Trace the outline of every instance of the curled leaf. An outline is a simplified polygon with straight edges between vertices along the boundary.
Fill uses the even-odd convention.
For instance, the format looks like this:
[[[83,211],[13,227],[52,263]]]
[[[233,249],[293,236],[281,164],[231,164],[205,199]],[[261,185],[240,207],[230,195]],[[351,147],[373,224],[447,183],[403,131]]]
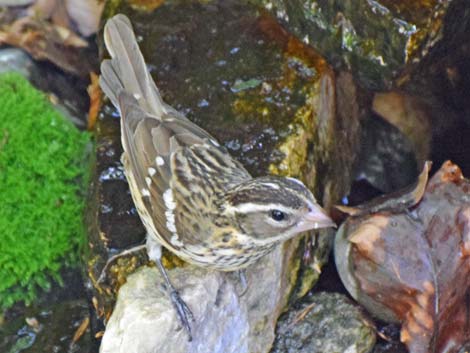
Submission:
[[[369,212],[357,213],[346,222],[338,232],[335,247],[335,256],[339,273],[345,285],[352,295],[374,315],[385,321],[397,321],[402,323],[401,338],[411,353],[440,352],[457,352],[470,338],[469,296],[470,276],[470,181],[464,178],[459,168],[450,162],[445,162],[439,171],[426,183],[422,172],[414,191],[407,194],[418,196],[420,189],[424,191],[419,198],[415,197],[416,202],[401,202],[399,197],[395,202],[388,196],[382,204],[376,201],[375,206],[361,208]],[[401,200],[412,200],[411,196]],[[384,205],[394,205],[398,207],[389,207]]]
[[[387,210],[401,211],[409,208],[417,204],[423,196],[428,179],[428,175],[432,165],[432,162],[426,161],[422,170],[416,182],[408,187],[395,193],[388,194],[374,199],[370,202],[354,207],[340,205],[334,206],[344,213],[355,216],[374,213]]]

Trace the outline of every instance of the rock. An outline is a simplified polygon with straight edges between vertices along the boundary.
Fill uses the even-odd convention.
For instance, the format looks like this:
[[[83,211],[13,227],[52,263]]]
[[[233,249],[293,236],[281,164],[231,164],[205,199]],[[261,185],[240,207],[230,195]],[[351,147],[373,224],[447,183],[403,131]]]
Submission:
[[[291,310],[280,318],[277,329],[278,334],[271,353],[365,353],[370,352],[375,343],[375,329],[359,308],[355,306],[342,294],[321,292],[312,295],[296,309]]]
[[[334,67],[349,67],[363,86],[372,89],[390,88],[397,74],[403,71],[405,77],[410,67],[421,61],[430,51],[444,50],[459,42],[463,43],[469,23],[465,8],[468,4],[465,0],[396,2],[387,0],[371,1],[367,0],[351,1],[338,0],[328,1],[307,0],[297,1],[282,0],[276,1],[259,0],[255,2],[261,4],[279,19],[290,31],[324,55]]]
[[[85,326],[85,330],[80,337],[75,340],[74,335],[77,331],[78,327],[89,317],[89,306],[85,299],[76,299],[74,300],[64,300],[59,303],[55,303],[27,309],[25,314],[17,318],[6,323],[2,323],[0,334],[0,351],[5,352],[21,352],[25,351],[33,353],[54,352],[70,352],[85,353],[96,352],[96,347],[93,347],[92,338],[89,327]]]
[[[187,351],[193,352],[231,352],[233,347],[233,352],[266,352],[274,339],[274,328],[281,308],[280,303],[284,302],[286,293],[286,274],[280,272],[287,271],[285,261],[279,260],[292,255],[283,253],[283,249],[279,247],[270,255],[265,257],[246,271],[247,287],[245,294],[235,274],[204,270],[190,265],[169,271],[171,280],[193,312],[195,319],[193,325],[193,342],[181,348],[183,342],[187,342],[187,333],[179,328],[180,324],[166,291],[161,289],[162,278],[157,269],[144,269],[128,277],[126,283],[120,288],[115,309],[108,322],[101,346],[101,352],[133,352],[126,349],[136,345],[140,348],[134,352],[153,352],[163,350],[171,352]],[[151,341],[147,341],[147,327],[152,329]],[[142,312],[151,317],[146,321],[140,317]],[[122,346],[121,350],[115,350],[117,341]],[[202,348],[198,348],[198,342],[205,342]],[[218,310],[211,310],[215,304]],[[207,342],[215,342],[211,347]],[[158,337],[156,332],[162,332]]]
[[[384,93],[376,93],[373,101],[372,110],[391,124],[400,130],[401,133],[409,139],[412,145],[415,156],[418,162],[418,169],[422,168],[426,160],[429,160],[431,148],[432,133],[430,117],[428,113],[430,109],[418,97],[414,97],[400,92],[393,91]]]
[[[382,192],[390,192],[406,186],[412,183],[418,174],[418,167],[412,143],[409,139],[394,126],[378,117],[374,117],[365,121],[363,125],[363,135],[361,143],[361,152],[356,171],[356,180],[361,181],[366,181],[375,188]]]
[[[196,321],[193,327],[193,340],[189,343],[187,332],[180,326],[165,289],[156,284],[162,280],[159,271],[155,268],[143,268],[127,278],[127,283],[120,290],[114,312],[109,321],[101,345],[100,353],[142,353],[161,352],[184,353],[208,352],[249,353],[247,337],[249,328],[246,302],[239,299],[234,283],[223,273],[194,268],[192,272],[185,269],[175,269],[171,275],[173,283],[177,288],[182,288],[179,292],[191,309]]]
[[[33,69],[37,69],[33,61],[30,56],[26,54],[23,50],[14,48],[8,48],[0,50],[0,73],[15,71],[21,73],[24,77],[29,78]]]

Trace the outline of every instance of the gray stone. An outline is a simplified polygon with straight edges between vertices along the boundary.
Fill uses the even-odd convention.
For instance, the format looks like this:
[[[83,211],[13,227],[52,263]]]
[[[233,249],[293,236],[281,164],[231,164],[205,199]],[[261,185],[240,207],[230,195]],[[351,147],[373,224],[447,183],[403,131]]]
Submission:
[[[374,328],[358,307],[353,305],[345,296],[340,294],[323,292],[314,294],[303,303],[296,310],[291,310],[279,320],[276,340],[271,353],[364,353],[371,351],[375,343],[375,332]]]
[[[18,72],[27,78],[30,78],[32,69],[37,70],[33,61],[30,56],[20,49],[12,48],[8,48],[0,50],[0,73],[9,72]]]
[[[127,278],[127,283],[120,288],[116,305],[112,315],[108,322],[101,346],[100,353],[109,353],[184,352],[199,353],[206,352],[221,353],[266,352],[274,338],[274,328],[279,309],[283,284],[279,277],[283,266],[278,259],[282,256],[281,248],[277,248],[272,255],[266,257],[246,272],[248,288],[244,294],[236,274],[205,270],[192,266],[170,270],[169,275],[174,285],[193,312],[195,320],[192,324],[193,341],[189,342],[187,334],[181,327],[166,290],[161,284],[162,280],[158,269],[145,267]]]

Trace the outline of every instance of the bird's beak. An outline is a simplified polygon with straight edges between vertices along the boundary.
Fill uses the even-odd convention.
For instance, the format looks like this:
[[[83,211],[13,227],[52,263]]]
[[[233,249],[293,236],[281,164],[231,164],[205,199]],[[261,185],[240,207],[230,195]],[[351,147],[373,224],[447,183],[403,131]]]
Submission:
[[[316,229],[331,227],[336,227],[336,225],[333,221],[327,214],[324,209],[319,206],[320,205],[310,205],[309,212],[305,214],[296,226],[296,230],[299,232]]]

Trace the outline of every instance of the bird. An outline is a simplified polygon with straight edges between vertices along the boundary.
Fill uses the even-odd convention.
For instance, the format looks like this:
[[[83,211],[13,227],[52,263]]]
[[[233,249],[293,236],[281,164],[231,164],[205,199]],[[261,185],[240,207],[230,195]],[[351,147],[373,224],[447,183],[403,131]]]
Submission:
[[[300,180],[290,177],[270,176],[252,177],[242,164],[231,156],[223,145],[207,132],[163,101],[159,90],[149,72],[137,42],[130,19],[122,14],[117,14],[106,22],[104,30],[104,43],[111,58],[102,60],[100,82],[102,90],[119,112],[121,119],[121,139],[124,153],[121,158],[133,201],[147,232],[146,245],[149,259],[156,263],[166,283],[172,303],[191,341],[191,321],[195,320],[191,311],[172,284],[161,261],[162,246],[188,263],[218,271],[233,271],[242,270],[256,262],[275,248],[279,244],[305,231],[336,226],[324,209],[320,207],[312,193]]]

